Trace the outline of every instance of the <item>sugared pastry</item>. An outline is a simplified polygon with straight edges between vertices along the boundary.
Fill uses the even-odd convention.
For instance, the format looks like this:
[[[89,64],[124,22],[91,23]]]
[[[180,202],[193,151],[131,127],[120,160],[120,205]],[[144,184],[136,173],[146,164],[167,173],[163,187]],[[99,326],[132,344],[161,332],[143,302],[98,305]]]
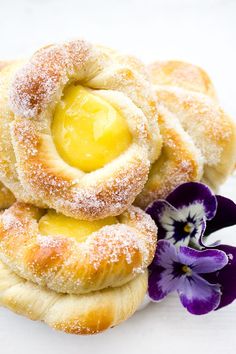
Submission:
[[[27,317],[33,320],[43,321],[55,329],[73,334],[82,334],[82,335],[98,333],[115,326],[129,318],[135,312],[142,302],[147,290],[147,270],[142,274],[137,275],[134,279],[121,286],[113,288],[107,288],[100,291],[95,291],[87,294],[81,295],[60,294],[46,288],[41,287],[20,277],[13,272],[0,261],[0,305],[6,307],[14,312]]]
[[[31,59],[19,68],[9,67],[2,70],[0,91],[7,95],[10,89],[10,99],[1,103],[0,135],[4,135],[0,147],[2,151],[1,164],[4,166],[1,175],[2,182],[13,191],[18,200],[32,203],[40,207],[48,207],[68,216],[86,220],[92,220],[118,215],[131,205],[135,198],[141,191],[147,179],[150,165],[159,156],[162,140],[159,133],[156,98],[152,87],[145,74],[144,66],[135,59],[124,57],[106,48],[95,46],[83,41],[74,41],[59,45],[52,45],[36,52]]]
[[[94,221],[88,221],[75,219],[59,214],[52,210],[44,210],[18,202],[0,215],[0,304],[31,319],[44,321],[53,328],[75,334],[90,334],[97,333],[114,326],[125,320],[133,314],[141,303],[147,290],[147,268],[153,259],[157,241],[157,229],[152,218],[139,208],[131,207],[122,215]]]
[[[157,62],[150,66],[150,73],[156,92],[159,104],[160,122],[160,128],[164,143],[160,158],[152,165],[148,180],[142,192],[135,201],[137,205],[144,207],[157,198],[164,198],[176,187],[181,183],[192,181],[203,181],[211,187],[216,190],[232,172],[236,161],[236,127],[233,121],[219,106],[216,100],[216,95],[212,84],[206,73],[201,69],[190,64],[173,61]]]
[[[0,210],[3,209],[7,208],[11,205],[12,205],[15,200],[15,198],[8,188],[6,188],[0,181]],[[0,72],[5,66],[9,65],[9,62],[1,61],[0,62]],[[0,151],[0,174],[1,172],[1,149]],[[0,120],[1,118],[1,109],[0,111]],[[0,103],[1,101],[1,94],[0,96]]]
[[[149,216],[139,208],[131,207],[121,215],[93,221],[78,220],[59,214],[52,210],[47,211],[21,203],[17,202],[0,216],[0,259],[11,269],[23,278],[61,293],[81,294],[106,288],[120,286],[126,283],[145,270],[153,259],[157,238],[157,232],[155,224]]]

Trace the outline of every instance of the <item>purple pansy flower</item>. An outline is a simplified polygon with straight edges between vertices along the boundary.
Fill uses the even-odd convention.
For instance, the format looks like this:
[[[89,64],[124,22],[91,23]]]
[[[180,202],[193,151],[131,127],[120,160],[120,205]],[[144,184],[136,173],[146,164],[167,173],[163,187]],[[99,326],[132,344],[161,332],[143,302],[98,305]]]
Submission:
[[[236,247],[216,244],[206,246],[207,237],[212,233],[222,228],[236,224],[236,204],[231,200],[222,196],[214,195],[208,187],[200,183],[191,182],[183,184],[178,187],[171,193],[167,196],[166,200],[157,200],[152,205],[147,208],[147,212],[152,216],[158,227],[158,238],[168,240],[166,245],[172,242],[172,247],[168,246],[167,258],[169,257],[169,267],[165,267],[159,263],[163,258],[159,261],[158,256],[162,249],[162,244],[163,240],[158,242],[159,251],[157,250],[156,256],[150,268],[149,289],[150,297],[156,300],[160,300],[171,291],[176,290],[179,292],[182,303],[191,313],[205,313],[225,306],[236,300]],[[216,269],[210,269],[214,263],[215,254],[210,251],[224,252],[228,259],[227,263],[223,266]],[[196,257],[196,262],[185,264],[183,256],[187,253]],[[204,268],[200,269],[195,266],[199,261],[203,265],[202,260],[206,255]],[[188,245],[193,248],[185,247],[182,245]],[[179,259],[178,263],[175,259]]]
[[[183,245],[203,246],[202,239],[206,226],[206,222],[213,219],[217,211],[217,198],[207,186],[201,183],[193,182],[189,182],[181,185],[167,196],[166,200],[158,200],[153,203],[147,208],[146,212],[151,215],[158,227],[158,239],[167,239],[174,244],[178,246]]]
[[[178,292],[182,304],[190,313],[199,315],[207,313],[215,309],[219,306],[221,298],[220,284],[213,284],[204,279],[202,274],[215,272],[223,268],[228,262],[228,258],[224,252],[220,250],[212,249],[201,251],[195,250],[185,246],[175,247],[172,243],[167,240],[159,240],[154,259],[150,269],[149,283],[148,290],[150,298],[156,301],[161,300],[171,292],[176,291]]]

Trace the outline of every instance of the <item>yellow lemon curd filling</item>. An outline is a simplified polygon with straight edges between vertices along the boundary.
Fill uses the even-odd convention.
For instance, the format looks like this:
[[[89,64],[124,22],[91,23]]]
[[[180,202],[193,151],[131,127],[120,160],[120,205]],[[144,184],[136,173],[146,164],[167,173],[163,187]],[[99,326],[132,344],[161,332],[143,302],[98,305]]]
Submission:
[[[108,102],[79,85],[70,85],[64,92],[62,99],[56,107],[52,124],[52,135],[58,152],[65,162],[86,172],[90,172],[102,167],[117,157],[129,147],[132,137],[126,121],[122,115]]]
[[[110,225],[118,223],[117,217],[109,217],[102,219],[94,221],[87,221],[74,219],[70,217],[64,216],[63,214],[59,214],[52,210],[49,210],[39,221],[39,230],[42,235],[48,236],[48,235],[52,236],[56,236],[60,235],[62,236],[75,238],[79,242],[85,241],[90,234],[97,231],[106,225]]]

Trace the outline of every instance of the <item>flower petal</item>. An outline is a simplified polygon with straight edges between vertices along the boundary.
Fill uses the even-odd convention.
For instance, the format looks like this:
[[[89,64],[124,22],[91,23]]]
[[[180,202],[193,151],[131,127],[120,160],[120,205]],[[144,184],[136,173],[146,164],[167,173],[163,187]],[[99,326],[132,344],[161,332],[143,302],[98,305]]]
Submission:
[[[149,275],[148,284],[148,293],[150,298],[155,301],[159,301],[163,299],[165,297],[171,292],[177,290],[177,289],[179,282],[179,278],[173,276],[171,269],[164,269],[160,267],[156,267],[154,271]]]
[[[149,295],[154,301],[158,301],[162,299],[171,292],[177,289],[179,278],[175,276],[173,272],[174,268],[174,263],[177,262],[178,258],[177,254],[177,250],[169,241],[165,240],[159,240],[157,246],[157,248],[153,263],[149,268],[151,270],[151,274],[149,275],[148,286],[148,291]]]
[[[183,282],[181,284],[181,288],[177,289],[179,294],[181,302],[186,309],[191,313],[196,315],[200,315],[208,313],[213,310],[217,308],[220,302],[221,293],[220,290],[220,286],[216,284],[211,284],[207,282],[207,281],[196,274],[194,274],[190,277],[185,277]]]
[[[207,227],[205,232],[205,236],[206,236],[222,228],[228,227],[236,224],[236,204],[231,200],[225,197],[217,195],[217,197],[216,195],[218,205],[216,214],[214,218],[207,223]]]
[[[201,204],[204,206],[205,214],[207,219],[212,219],[215,215],[217,207],[217,203],[215,195],[212,192],[209,187],[201,183],[195,182],[189,182],[180,185],[172,192],[167,196],[166,200],[177,209],[182,208],[185,206],[188,206],[192,204]]]
[[[223,251],[227,254],[229,261],[227,265],[222,269],[218,272],[213,273],[209,274],[205,274],[203,277],[211,283],[219,283],[221,286],[222,294],[220,303],[217,309],[221,308],[228,305],[233,302],[236,298],[236,247],[225,245],[221,245],[216,248]]]
[[[158,239],[161,239],[166,238],[168,232],[171,233],[174,231],[174,222],[173,215],[177,215],[175,216],[178,217],[178,211],[167,202],[164,200],[158,200],[154,202],[146,209],[146,211],[152,218],[155,222],[158,228]]]
[[[159,240],[157,244],[157,247],[153,262],[154,265],[163,267],[164,268],[170,268],[172,269],[173,262],[177,262],[178,260],[177,251],[175,247],[169,241],[165,240]]]
[[[228,258],[226,254],[222,251],[214,249],[210,249],[201,251],[197,250],[187,247],[182,246],[179,250],[179,259],[181,263],[190,266],[194,273],[202,274],[207,273],[211,273],[223,268],[228,262]]]

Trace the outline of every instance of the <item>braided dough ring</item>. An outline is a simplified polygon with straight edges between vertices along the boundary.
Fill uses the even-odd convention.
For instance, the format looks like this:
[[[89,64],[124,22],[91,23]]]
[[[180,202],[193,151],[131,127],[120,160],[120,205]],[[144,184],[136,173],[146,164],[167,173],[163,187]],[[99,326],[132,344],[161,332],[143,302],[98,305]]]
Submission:
[[[232,119],[217,105],[215,92],[210,79],[204,71],[198,67],[187,63],[175,61],[157,62],[149,66],[151,76],[156,92],[159,104],[159,114],[160,130],[163,137],[163,148],[160,158],[152,165],[148,181],[135,203],[143,208],[157,198],[164,198],[179,184],[190,181],[203,181],[215,190],[219,187],[233,170],[236,158],[236,128]]]
[[[15,200],[14,196],[9,189],[7,189],[0,181],[0,210],[3,209],[7,208],[11,205],[12,205]],[[10,63],[6,62],[0,61],[0,71],[6,66]],[[0,104],[0,120],[1,118],[1,102]],[[1,153],[0,155],[0,167],[1,165]],[[0,103],[2,98],[0,92]],[[0,175],[1,173],[1,167],[0,169]]]
[[[36,52],[32,58],[19,70],[12,69],[7,76],[8,85],[4,83],[4,90],[8,92],[9,83],[11,87],[10,102],[14,114],[5,115],[5,125],[9,130],[3,134],[11,138],[3,141],[2,145],[6,144],[3,150],[8,152],[3,157],[7,169],[14,169],[12,175],[17,177],[16,183],[11,183],[12,177],[6,174],[1,176],[2,181],[11,189],[20,201],[29,202],[41,207],[50,207],[68,216],[88,220],[92,220],[120,214],[131,204],[142,189],[147,179],[150,163],[156,159],[160,152],[161,142],[157,120],[157,107],[155,95],[151,85],[147,80],[142,70],[138,71],[142,66],[138,61],[122,57],[100,47],[95,47],[84,41],[76,41],[58,45],[53,45]],[[54,143],[51,132],[53,117],[57,105],[61,103],[64,90],[78,83],[84,87],[87,92],[110,104],[126,121],[132,140],[128,148],[116,158],[97,170],[87,173],[68,164],[59,154]],[[16,72],[14,80],[8,79]]]
[[[144,271],[152,261],[155,250],[157,238],[157,229],[150,216],[138,208],[132,207],[116,218],[116,223],[106,224],[93,232],[89,231],[87,238],[77,239],[63,231],[61,235],[49,233],[45,234],[45,229],[41,229],[43,211],[35,207],[18,202],[2,213],[0,220],[0,259],[11,269],[24,278],[32,281],[41,286],[46,286],[54,291],[64,293],[81,294],[106,288],[121,286],[132,279],[139,273]],[[67,222],[72,224],[72,219]]]
[[[116,325],[130,317],[134,313],[141,303],[147,290],[147,272],[137,276],[131,281],[120,287],[114,288],[110,288],[83,295],[77,295],[59,294],[46,288],[42,288],[18,276],[7,267],[0,262],[0,305],[1,305],[21,315],[23,315],[33,320],[38,320],[43,321],[55,329],[74,334],[93,334],[98,333]]]

